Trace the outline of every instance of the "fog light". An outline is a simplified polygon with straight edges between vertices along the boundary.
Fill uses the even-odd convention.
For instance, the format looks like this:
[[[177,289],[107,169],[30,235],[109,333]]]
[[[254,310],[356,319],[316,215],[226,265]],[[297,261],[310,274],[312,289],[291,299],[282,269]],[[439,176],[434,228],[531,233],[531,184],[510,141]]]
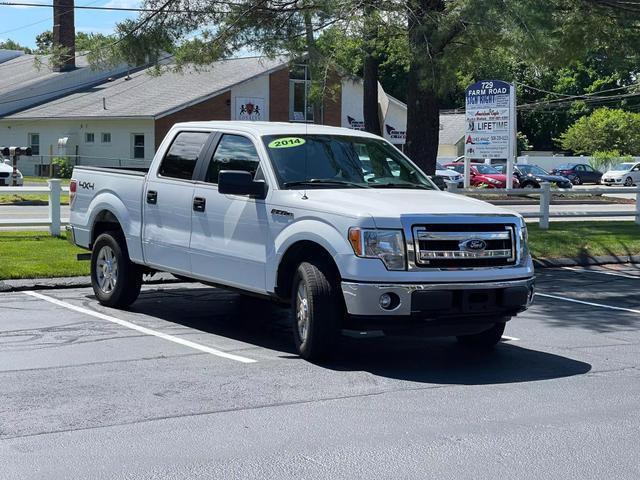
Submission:
[[[400,305],[400,299],[398,295],[392,292],[388,292],[390,293],[385,293],[380,296],[379,301],[380,307],[385,310],[393,310]]]
[[[391,294],[385,293],[380,296],[380,305],[383,309],[387,309],[391,306],[392,300],[392,299],[390,295]]]

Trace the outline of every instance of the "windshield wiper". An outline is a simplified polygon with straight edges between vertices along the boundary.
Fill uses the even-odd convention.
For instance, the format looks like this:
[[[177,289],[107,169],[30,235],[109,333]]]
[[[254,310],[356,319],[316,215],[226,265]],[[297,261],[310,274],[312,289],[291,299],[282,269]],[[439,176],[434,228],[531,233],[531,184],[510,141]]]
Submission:
[[[431,190],[433,189],[425,185],[414,184],[410,183],[395,183],[391,182],[389,183],[385,183],[375,184],[375,183],[368,185],[372,188],[399,188],[420,189]]]
[[[353,182],[343,180],[333,179],[323,179],[313,178],[305,180],[285,182],[283,186],[288,188],[289,187],[301,186],[312,185],[323,185],[342,186],[346,186],[358,188],[370,188],[370,186]]]

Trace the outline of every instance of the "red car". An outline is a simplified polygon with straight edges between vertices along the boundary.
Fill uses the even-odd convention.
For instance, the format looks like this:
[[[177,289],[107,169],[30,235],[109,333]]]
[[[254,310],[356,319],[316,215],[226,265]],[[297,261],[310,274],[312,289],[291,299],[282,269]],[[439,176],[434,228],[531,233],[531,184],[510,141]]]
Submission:
[[[486,185],[487,188],[506,188],[506,175],[500,173],[498,170],[491,166],[483,164],[470,164],[470,180],[471,186],[482,186]],[[452,169],[459,173],[464,174],[464,163],[450,163],[445,165],[446,168]],[[518,179],[514,177],[513,182],[513,188],[519,188],[519,183]]]

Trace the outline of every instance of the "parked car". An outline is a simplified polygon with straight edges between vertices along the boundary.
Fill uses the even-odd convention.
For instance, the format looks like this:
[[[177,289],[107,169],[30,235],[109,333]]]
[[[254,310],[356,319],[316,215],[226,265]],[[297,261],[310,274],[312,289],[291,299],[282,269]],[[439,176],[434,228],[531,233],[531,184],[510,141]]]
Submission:
[[[488,188],[506,188],[506,175],[502,174],[493,166],[482,164],[470,164],[470,182],[471,186],[485,186]],[[450,168],[463,175],[464,175],[464,163],[450,163],[445,165],[446,168]],[[514,189],[519,187],[519,180],[514,176],[513,183]]]
[[[555,185],[559,188],[572,188],[573,185],[569,179],[565,177],[557,175],[553,175],[537,165],[531,164],[519,164],[514,166],[514,172],[520,183],[520,188],[540,188],[542,182],[548,182]],[[506,165],[494,167],[502,173],[506,170]]]
[[[0,186],[9,186],[13,185],[13,166],[10,160],[0,161]],[[18,169],[17,174],[17,186],[23,186],[24,182],[22,173]]]
[[[454,170],[447,168],[439,163],[436,163],[436,170],[435,174],[432,179],[440,189],[444,190],[448,189],[447,188],[446,182],[453,182],[457,184],[458,188],[463,188],[464,184],[463,175],[462,175]]]
[[[521,215],[478,200],[439,191],[424,173],[393,145],[378,136],[349,129],[303,124],[225,121],[174,124],[159,147],[147,173],[107,168],[74,167],[70,188],[70,241],[91,251],[91,283],[99,303],[111,307],[126,307],[138,298],[144,272],[163,271],[291,306],[293,339],[300,356],[315,360],[336,351],[342,329],[377,330],[418,329],[425,334],[457,336],[462,345],[487,348],[498,343],[510,318],[528,308],[533,298],[533,264],[528,250],[526,225]],[[366,179],[361,159],[371,162]],[[257,308],[255,316],[265,315]]]
[[[594,168],[587,164],[562,164],[550,172],[554,175],[560,175],[568,178],[574,185],[578,185],[588,183],[600,184],[603,173],[594,169]]]
[[[602,182],[606,185],[617,185],[632,186],[635,184],[640,184],[640,163],[630,162],[626,162],[615,165],[602,175]]]

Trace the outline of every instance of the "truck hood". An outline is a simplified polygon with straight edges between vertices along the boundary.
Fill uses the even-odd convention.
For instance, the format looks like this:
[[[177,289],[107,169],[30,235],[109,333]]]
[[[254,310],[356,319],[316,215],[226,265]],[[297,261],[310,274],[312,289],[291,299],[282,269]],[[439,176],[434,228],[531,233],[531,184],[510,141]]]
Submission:
[[[398,221],[402,215],[438,215],[447,214],[451,215],[478,214],[517,214],[482,201],[456,194],[439,191],[432,191],[412,189],[307,189],[306,194],[309,199],[300,201],[299,207],[352,216],[372,216],[375,220],[386,219]]]

